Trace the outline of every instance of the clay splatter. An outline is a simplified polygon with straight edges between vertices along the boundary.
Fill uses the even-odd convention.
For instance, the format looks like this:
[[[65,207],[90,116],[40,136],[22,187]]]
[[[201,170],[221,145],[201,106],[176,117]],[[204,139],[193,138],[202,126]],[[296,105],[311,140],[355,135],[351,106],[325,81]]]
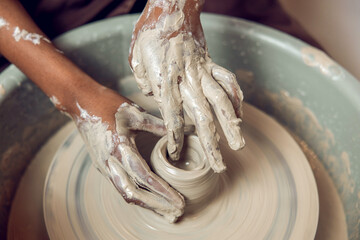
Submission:
[[[54,105],[54,106],[61,105],[60,101],[55,97],[57,96],[52,96],[51,95],[50,100]]]
[[[319,50],[313,47],[307,46],[301,49],[302,56],[304,63],[308,65],[308,66],[315,67],[319,68],[322,74],[332,77],[333,80],[338,80],[342,78],[344,73],[343,73],[342,69],[338,66],[336,64],[329,56],[322,51]]]
[[[15,26],[14,31],[12,36],[14,37],[15,41],[19,42],[21,39],[23,40],[32,42],[34,45],[38,45],[40,44],[40,40],[44,40],[46,42],[50,43],[50,40],[39,34],[35,33],[29,33],[28,31],[24,29],[20,30],[20,28]]]
[[[0,17],[0,29],[4,27],[7,29],[8,29],[9,24],[4,18]]]

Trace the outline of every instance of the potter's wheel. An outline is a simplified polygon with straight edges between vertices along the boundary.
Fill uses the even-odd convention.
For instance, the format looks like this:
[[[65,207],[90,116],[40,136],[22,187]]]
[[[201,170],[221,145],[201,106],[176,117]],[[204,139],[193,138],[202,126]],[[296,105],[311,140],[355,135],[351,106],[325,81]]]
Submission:
[[[245,104],[243,130],[247,148],[237,152],[230,150],[224,141],[221,142],[221,149],[229,170],[220,176],[219,186],[214,186],[216,192],[215,197],[195,213],[185,215],[177,224],[169,224],[166,220],[150,211],[127,204],[105,178],[91,165],[91,161],[79,134],[75,130],[66,140],[55,156],[49,171],[44,191],[44,211],[46,226],[51,239],[216,239],[314,239],[317,225],[319,208],[316,184],[311,169],[302,151],[286,131],[272,119],[253,107]],[[148,155],[152,147],[140,141],[138,145],[144,155]],[[140,99],[135,96],[131,99],[141,103]]]

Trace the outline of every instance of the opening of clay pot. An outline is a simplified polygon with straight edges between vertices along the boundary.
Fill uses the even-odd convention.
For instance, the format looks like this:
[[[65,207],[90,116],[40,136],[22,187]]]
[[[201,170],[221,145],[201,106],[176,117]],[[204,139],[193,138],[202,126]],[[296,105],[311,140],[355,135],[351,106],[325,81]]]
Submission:
[[[179,169],[186,171],[192,171],[204,169],[207,165],[203,152],[196,136],[188,136],[186,141],[184,143],[183,150],[181,154],[180,159],[176,161],[171,160],[166,152],[164,153],[163,151],[166,151],[166,148],[162,148],[162,154],[166,154],[166,158],[170,164]]]
[[[185,197],[187,208],[191,207],[193,209],[209,200],[214,191],[218,178],[218,174],[214,173],[207,161],[199,140],[197,136],[193,135],[189,135],[184,137],[184,146],[179,161],[174,161],[170,160],[167,151],[167,137],[165,136],[158,141],[153,150],[151,156],[151,164],[155,172]]]

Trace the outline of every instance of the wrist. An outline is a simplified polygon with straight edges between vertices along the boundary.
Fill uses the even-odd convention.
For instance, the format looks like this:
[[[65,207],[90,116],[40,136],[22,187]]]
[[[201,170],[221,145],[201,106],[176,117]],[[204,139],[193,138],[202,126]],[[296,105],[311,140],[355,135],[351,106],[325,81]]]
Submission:
[[[96,116],[101,118],[103,122],[108,123],[111,128],[114,128],[115,121],[114,120],[115,113],[116,113],[119,106],[125,102],[130,102],[128,99],[120,95],[116,92],[108,88],[101,85],[94,80],[90,78],[91,79],[83,80],[81,86],[73,87],[74,91],[67,92],[65,95],[68,100],[66,100],[63,106],[66,110],[61,110],[71,115],[75,119],[78,117],[82,118],[82,110],[86,111],[90,116]]]
[[[47,89],[46,93],[54,104],[56,108],[71,115],[78,115],[78,109],[76,105],[79,102],[84,102],[85,99],[95,98],[96,94],[99,90],[102,86],[90,77],[84,73],[78,72],[73,72],[72,74],[68,74],[64,73],[61,80],[53,81],[57,84],[52,84],[51,88]]]
[[[192,31],[197,31],[200,25],[200,15],[202,8],[204,4],[204,0],[149,0],[146,6],[135,27],[134,32],[135,35],[140,31],[144,29],[151,29],[156,27],[156,24],[162,21],[167,17],[176,12],[180,11],[183,15],[183,22],[179,30]]]
[[[176,36],[180,33],[185,33],[189,34],[193,38],[197,40],[201,47],[205,47],[205,40],[200,20],[200,15],[202,8],[204,4],[204,0],[149,0],[142,14],[135,25],[130,48],[129,61],[131,67],[132,56],[134,45],[140,33],[150,29],[161,28],[166,24],[162,23],[172,14],[177,11],[181,13],[183,17],[177,29],[170,25],[170,31],[162,31],[162,28],[159,32],[159,39],[169,39]]]

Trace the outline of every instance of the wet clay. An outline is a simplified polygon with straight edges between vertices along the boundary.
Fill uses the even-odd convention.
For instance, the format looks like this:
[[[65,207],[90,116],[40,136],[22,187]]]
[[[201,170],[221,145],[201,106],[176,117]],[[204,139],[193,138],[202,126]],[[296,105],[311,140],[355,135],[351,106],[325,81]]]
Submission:
[[[150,159],[153,170],[156,173],[183,195],[186,201],[186,205],[187,213],[198,211],[204,204],[206,205],[209,199],[213,199],[215,191],[213,187],[218,185],[218,180],[219,174],[216,174],[211,168],[202,149],[199,138],[195,135],[190,135],[184,137],[184,149],[179,160],[177,161],[172,161],[168,156],[167,151],[167,137],[165,136],[159,140],[152,151]]]
[[[308,46],[301,48],[301,50],[302,58],[305,64],[311,67],[314,67],[319,69],[321,73],[330,77],[334,80],[340,80],[344,76],[344,72],[343,71],[327,54],[320,50],[316,48]]]
[[[185,212],[184,216],[175,224],[170,224],[163,218],[148,210],[127,204],[105,178],[91,165],[91,161],[79,134],[73,132],[59,150],[49,171],[44,192],[44,206],[46,226],[51,239],[70,239],[74,238],[89,239],[214,239],[283,239],[312,239],[315,235],[318,218],[318,199],[315,181],[307,161],[299,147],[286,131],[273,120],[254,108],[245,104],[244,111],[244,135],[247,141],[247,147],[240,151],[232,151],[221,134],[220,143],[221,151],[228,167],[226,172],[215,175],[219,178],[210,190],[212,195],[204,200],[201,207]],[[148,161],[158,138],[148,134],[138,136],[136,140],[138,149]],[[181,168],[191,172],[203,164],[189,164],[187,170],[185,163]]]
[[[17,191],[11,210],[8,229],[8,239],[45,239],[47,236],[47,231],[44,224],[42,208],[43,202],[41,198],[43,190],[43,184],[50,161],[53,159],[57,149],[62,145],[69,134],[76,129],[74,123],[70,131],[65,127],[59,131],[60,138],[56,135],[41,149],[26,171]],[[330,177],[318,158],[305,143],[293,135],[305,154],[310,164],[315,176],[319,194],[319,198],[320,210],[318,227],[315,239],[320,240],[324,239],[328,240],[347,239],[347,228],[345,215],[340,198]],[[130,95],[130,99],[135,102],[140,103],[143,108],[155,115],[159,115],[156,108],[156,103],[151,99],[138,92],[133,77],[129,77],[119,80],[119,88],[131,92],[123,93]],[[149,134],[145,136],[150,142],[143,142],[138,140],[143,136],[138,136],[137,142],[140,153],[148,159],[149,159],[154,146],[160,139]],[[97,196],[97,199],[106,196],[110,197],[117,194],[112,191],[106,194],[103,189],[104,196]],[[136,211],[136,207],[132,207],[129,213],[130,216]],[[214,191],[216,200],[217,193],[221,191],[217,187]],[[107,223],[111,226],[118,227],[116,223]],[[189,207],[186,208],[186,216],[189,216]],[[66,207],[66,203],[62,203],[58,206]],[[96,170],[91,170],[93,174],[98,175]],[[89,162],[84,166],[89,170]],[[238,174],[242,174],[245,170],[240,170]],[[64,225],[68,220],[64,219],[63,221]],[[60,195],[61,199],[60,202],[65,199]],[[61,238],[60,234],[55,240]],[[251,168],[246,170],[251,172]],[[123,200],[119,199],[121,204]],[[81,138],[77,140],[81,142]],[[64,174],[63,178],[67,178]],[[107,232],[104,229],[103,233]],[[208,209],[206,205],[203,206]]]
[[[217,118],[232,150],[238,150],[244,147],[245,143],[240,126],[241,122],[243,94],[234,74],[213,62],[210,58],[202,31],[195,31],[191,28],[186,27],[190,25],[189,14],[186,10],[187,0],[176,0],[164,1],[152,0],[150,4],[149,10],[144,12],[140,18],[148,19],[154,8],[159,7],[163,9],[157,21],[142,26],[140,30],[133,35],[130,52],[130,65],[139,87],[145,95],[153,95],[155,100],[158,105],[168,132],[168,151],[172,159],[177,160],[183,144],[184,111],[190,117],[195,125],[205,153],[212,169],[218,173],[225,171],[226,167],[219,149],[219,139],[214,122],[214,114]],[[203,5],[203,0],[194,1],[196,9]]]
[[[63,143],[67,136],[76,129],[75,124],[71,123],[64,127],[47,142],[32,161],[25,173],[18,188],[15,198],[12,204],[12,209],[10,214],[8,230],[8,239],[24,239],[35,240],[48,238],[47,232],[43,218],[42,201],[43,185],[49,165],[57,150]],[[315,239],[320,240],[330,240],[347,239],[347,229],[344,211],[340,198],[330,177],[315,154],[303,141],[292,135],[301,147],[307,158],[313,171],[316,181],[319,194],[319,221]],[[150,156],[152,149],[141,149],[141,155]],[[152,136],[155,142],[158,138]],[[147,101],[145,102],[151,105],[151,102]],[[144,97],[139,94],[139,98]]]

